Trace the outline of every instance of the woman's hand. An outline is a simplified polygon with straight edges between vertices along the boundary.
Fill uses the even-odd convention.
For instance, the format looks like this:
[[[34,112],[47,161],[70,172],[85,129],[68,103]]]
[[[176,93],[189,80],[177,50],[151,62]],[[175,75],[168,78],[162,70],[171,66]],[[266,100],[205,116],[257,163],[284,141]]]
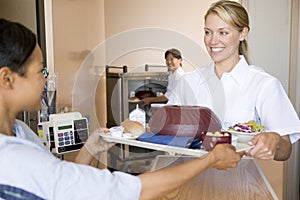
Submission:
[[[103,138],[102,139],[101,134],[106,133],[107,133],[110,131],[106,128],[100,128],[95,130],[89,135],[89,136],[83,147],[84,148],[81,148],[75,159],[75,163],[89,165],[92,161],[94,158],[98,159],[98,154],[102,152],[106,151],[116,143],[111,143],[105,142]]]
[[[252,156],[259,159],[278,160],[287,160],[291,152],[291,145],[288,136],[280,136],[278,133],[274,132],[265,132],[260,134],[255,135],[253,139],[249,142],[249,145],[254,145],[254,147],[249,151],[247,153],[248,156]]]
[[[112,147],[115,143],[109,143],[105,141],[104,140],[101,136],[101,134],[110,132],[109,131],[109,129],[105,128],[99,128],[95,130],[89,135],[88,139],[85,144],[84,147],[93,157],[97,156],[99,153],[107,151],[108,149]]]

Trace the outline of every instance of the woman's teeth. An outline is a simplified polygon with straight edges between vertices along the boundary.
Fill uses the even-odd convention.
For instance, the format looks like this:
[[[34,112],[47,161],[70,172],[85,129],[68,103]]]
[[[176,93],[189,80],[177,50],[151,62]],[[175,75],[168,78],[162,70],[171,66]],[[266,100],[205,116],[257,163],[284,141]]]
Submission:
[[[214,52],[218,52],[223,50],[225,48],[221,47],[223,48],[212,48],[210,49]]]

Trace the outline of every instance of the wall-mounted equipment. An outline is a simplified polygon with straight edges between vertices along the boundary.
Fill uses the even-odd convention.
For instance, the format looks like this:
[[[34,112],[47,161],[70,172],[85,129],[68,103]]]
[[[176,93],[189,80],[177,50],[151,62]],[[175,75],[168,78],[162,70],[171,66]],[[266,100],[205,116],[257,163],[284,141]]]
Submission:
[[[86,141],[89,135],[88,122],[87,118],[82,117],[82,115],[78,112],[72,112],[68,113],[51,114],[49,117],[49,121],[45,122],[41,122],[38,126],[39,131],[42,132],[42,139],[44,143],[53,153],[60,154],[76,151],[82,147]]]

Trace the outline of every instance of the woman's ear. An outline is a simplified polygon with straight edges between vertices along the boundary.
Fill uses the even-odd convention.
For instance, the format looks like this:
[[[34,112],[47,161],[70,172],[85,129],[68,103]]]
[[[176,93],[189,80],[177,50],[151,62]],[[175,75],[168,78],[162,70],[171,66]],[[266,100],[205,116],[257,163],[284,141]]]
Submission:
[[[9,67],[5,66],[0,68],[0,86],[3,88],[7,88],[5,89],[11,88],[13,87],[13,83],[14,79],[13,72]]]
[[[245,26],[241,32],[240,37],[240,41],[247,40],[248,36],[249,29],[246,27]]]

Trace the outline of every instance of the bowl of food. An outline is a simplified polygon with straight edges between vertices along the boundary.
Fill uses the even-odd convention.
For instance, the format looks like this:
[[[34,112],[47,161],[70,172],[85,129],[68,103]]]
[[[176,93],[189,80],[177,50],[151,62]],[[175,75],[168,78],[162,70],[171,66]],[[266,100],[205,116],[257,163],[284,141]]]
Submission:
[[[214,148],[217,144],[226,143],[231,144],[232,139],[231,137],[231,133],[227,132],[223,132],[217,131],[215,132],[207,132],[204,136],[203,134],[202,141],[202,146],[205,150],[209,151]]]
[[[229,132],[233,135],[237,136],[238,138],[238,142],[241,143],[246,143],[252,140],[252,139],[256,134],[264,132],[266,129],[266,127],[259,124],[256,121],[252,120],[251,121],[240,123],[238,123],[234,125],[229,127],[228,132]]]

